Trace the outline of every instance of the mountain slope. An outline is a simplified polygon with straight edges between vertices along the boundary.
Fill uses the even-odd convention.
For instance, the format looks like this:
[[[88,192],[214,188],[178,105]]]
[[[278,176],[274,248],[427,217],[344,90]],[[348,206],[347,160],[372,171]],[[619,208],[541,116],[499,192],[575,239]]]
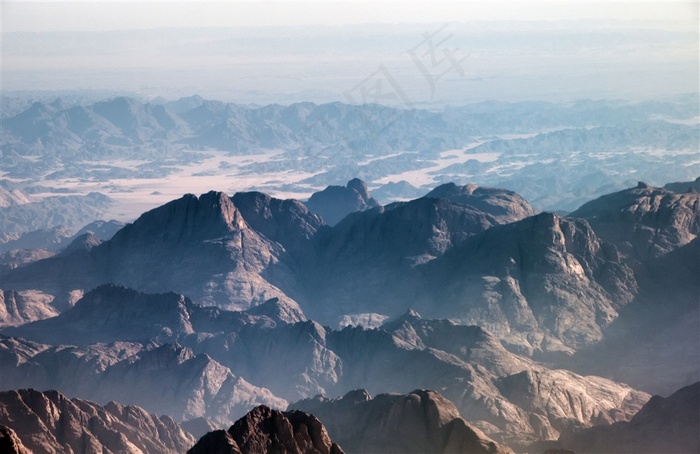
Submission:
[[[700,234],[700,194],[692,192],[677,193],[661,188],[655,188],[640,182],[637,187],[606,195],[585,204],[569,216],[587,220],[598,235],[606,241],[617,244],[623,253],[642,261],[667,253],[691,241]]]
[[[7,326],[21,325],[25,323],[49,318],[57,316],[59,313],[52,303],[54,298],[52,296],[33,291],[16,292],[9,290],[0,290],[0,329]]]
[[[287,403],[266,389],[260,388],[231,373],[230,369],[213,360],[206,354],[195,355],[192,351],[177,344],[145,347],[138,343],[118,342],[110,344],[94,344],[82,347],[45,345],[15,338],[0,336],[0,366],[4,373],[0,377],[0,389],[14,389],[23,386],[41,389],[57,389],[64,393],[100,402],[112,400],[139,405],[154,413],[167,414],[180,421],[204,416],[220,424],[228,424],[255,406],[263,404],[282,409]]]
[[[378,202],[370,195],[368,187],[362,180],[356,178],[349,181],[346,186],[329,186],[322,191],[314,193],[305,204],[311,211],[319,215],[328,225],[333,226],[349,214],[358,211],[362,211],[380,206]]]
[[[579,432],[563,434],[558,443],[562,446],[577,452],[598,453],[686,453],[697,452],[700,448],[700,437],[698,430],[700,423],[700,382],[680,389],[666,398],[656,395],[628,422],[621,422],[608,426],[593,427]]]
[[[425,453],[467,452],[472,453],[512,453],[509,449],[494,442],[462,419],[453,404],[435,391],[416,390],[406,395],[384,394],[371,398],[365,390],[355,390],[341,398],[331,400],[321,397],[299,401],[290,405],[289,409],[297,409],[313,414],[322,420],[327,427],[331,438],[338,441],[349,453],[382,452]]]
[[[200,197],[189,195],[143,214],[139,219],[123,228],[110,240],[83,254],[73,254],[34,263],[6,274],[2,279],[13,288],[44,288],[53,294],[62,295],[76,288],[88,290],[108,281],[147,292],[175,291],[187,294],[204,304],[232,308],[245,309],[274,297],[284,301],[292,301],[289,295],[296,294],[296,280],[285,260],[288,254],[283,245],[270,239],[250,226],[229,197],[222,193],[211,192]],[[320,221],[299,204],[286,204],[278,208],[282,214],[299,210],[299,215],[279,219],[283,226],[275,230],[284,235],[287,229],[296,234],[292,223],[304,223],[300,227],[314,230]],[[258,221],[256,212],[242,204],[254,224]],[[291,248],[294,244],[285,242],[286,238],[274,237]],[[268,235],[275,233],[260,227]],[[268,198],[267,202],[270,206],[275,201]],[[301,238],[294,237],[294,241],[303,242]]]
[[[0,392],[0,423],[13,428],[24,445],[35,452],[53,453],[84,452],[181,453],[194,443],[193,437],[182,429],[170,418],[166,416],[157,417],[138,407],[126,406],[113,402],[103,406],[80,399],[70,399],[55,391],[40,392],[32,389]]]

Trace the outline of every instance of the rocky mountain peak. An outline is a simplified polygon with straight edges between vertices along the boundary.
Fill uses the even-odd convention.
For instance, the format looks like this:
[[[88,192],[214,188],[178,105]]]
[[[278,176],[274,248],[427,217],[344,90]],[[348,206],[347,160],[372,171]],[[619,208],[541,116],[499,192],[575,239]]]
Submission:
[[[606,195],[585,204],[571,214],[570,217],[586,219],[601,238],[608,242],[616,244],[628,257],[644,261],[650,258],[662,255],[690,242],[700,234],[700,194],[693,192],[676,193],[669,190],[640,183],[637,187]]]
[[[250,227],[270,240],[278,243],[285,247],[288,251],[300,253],[302,249],[307,248],[307,243],[316,232],[323,224],[322,220],[299,201],[291,199],[281,200],[259,192],[245,192],[233,194],[232,201]]]
[[[319,215],[328,225],[333,226],[349,214],[359,211],[363,211],[380,206],[378,202],[370,195],[369,189],[365,182],[356,177],[348,182],[346,186],[329,186],[322,191],[314,193],[305,204],[313,212]]]
[[[357,192],[364,201],[367,202],[371,199],[371,196],[367,184],[362,180],[358,178],[353,178],[347,183],[346,187]]]
[[[496,218],[499,223],[508,223],[534,215],[536,212],[523,197],[514,192],[503,189],[481,187],[471,184],[459,186],[451,182],[437,187],[427,194],[425,198],[438,198],[450,200],[451,202],[475,208]]]
[[[282,301],[278,298],[272,298],[257,306],[253,307],[245,311],[246,314],[257,316],[264,316],[268,317],[276,322],[288,323],[289,324],[306,321],[307,319],[300,307],[296,303],[288,301]]]
[[[77,251],[89,251],[96,246],[100,245],[102,242],[94,233],[90,232],[86,232],[81,235],[76,237],[68,246],[59,253],[61,255],[68,255],[73,253]]]
[[[139,217],[133,224],[127,226],[115,234],[114,240],[119,241],[126,237],[131,235],[152,241],[157,238],[170,242],[177,242],[187,238],[215,239],[226,235],[233,231],[246,229],[245,221],[228,196],[221,192],[211,191],[198,197],[192,194],[187,194],[180,198],[148,212]]]
[[[338,445],[332,442],[323,424],[314,416],[298,411],[283,412],[271,409],[266,406],[258,406],[237,421],[226,431],[215,431],[203,436],[196,445],[189,450],[188,454],[201,454],[214,452],[221,453],[251,453],[274,452],[294,454],[339,454],[343,452]]]

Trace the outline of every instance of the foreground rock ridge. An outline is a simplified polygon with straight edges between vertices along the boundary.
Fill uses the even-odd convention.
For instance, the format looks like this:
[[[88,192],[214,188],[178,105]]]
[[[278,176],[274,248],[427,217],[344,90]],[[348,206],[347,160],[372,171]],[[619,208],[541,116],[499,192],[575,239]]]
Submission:
[[[15,452],[24,452],[22,446],[37,453],[127,452],[134,453],[182,453],[194,443],[194,438],[178,426],[172,418],[165,416],[157,417],[136,406],[125,406],[112,401],[104,406],[80,399],[70,399],[56,391],[41,392],[31,389],[0,392],[0,424],[14,430],[16,438],[9,431],[9,441],[15,445]],[[0,439],[0,443],[7,444],[7,440]]]
[[[348,453],[385,452],[418,453],[440,453],[465,452],[477,454],[495,453],[504,454],[513,452],[495,442],[460,417],[459,413],[453,404],[435,391],[417,390],[405,395],[393,394],[382,394],[373,398],[364,390],[354,390],[341,398],[331,400],[320,397],[300,401],[290,405],[290,409],[297,409],[314,414],[322,420],[327,427],[332,438],[338,441]]]
[[[237,421],[227,430],[219,430],[207,433],[186,453],[191,454],[208,454],[212,453],[221,454],[271,453],[290,454],[342,454],[343,450],[334,442],[330,438],[323,424],[315,416],[299,411],[293,411],[283,412],[271,409],[265,406],[259,406],[250,411],[242,418]]]

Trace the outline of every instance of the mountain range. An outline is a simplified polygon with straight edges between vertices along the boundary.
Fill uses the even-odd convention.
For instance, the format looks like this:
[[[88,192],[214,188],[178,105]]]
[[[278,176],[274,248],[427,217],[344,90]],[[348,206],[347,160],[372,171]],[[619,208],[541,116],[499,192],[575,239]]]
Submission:
[[[356,105],[340,103],[316,104],[307,102],[265,106],[233,104],[194,96],[171,101],[119,96],[100,100],[76,99],[14,103],[23,108],[9,109],[0,132],[1,166],[12,181],[23,180],[20,190],[32,190],[39,186],[51,186],[55,190],[40,193],[82,189],[75,182],[93,186],[95,191],[123,196],[138,189],[132,182],[167,178],[218,156],[203,174],[246,178],[259,177],[256,189],[264,192],[306,194],[357,177],[365,180],[381,203],[418,197],[439,184],[451,182],[506,188],[520,193],[539,209],[572,211],[588,200],[626,187],[641,179],[655,184],[697,177],[695,153],[700,132],[697,122],[697,96],[690,95],[654,102],[629,103],[605,100],[562,103],[526,102],[517,103],[489,102],[438,109],[405,109],[372,104]],[[44,212],[24,220],[41,219],[49,223],[32,229],[58,227]],[[628,167],[631,159],[637,164],[633,173]],[[47,206],[55,216],[60,210]],[[259,160],[260,154],[274,157]],[[148,192],[139,196],[148,201]]]
[[[316,415],[343,449],[353,452],[389,446],[372,434],[377,426],[365,426],[362,438],[336,431],[348,406],[353,419],[385,421],[404,439],[420,433],[410,427],[426,427],[427,438],[442,451],[478,436],[481,448],[496,449],[485,437],[520,450],[543,440],[563,440],[590,427],[633,421],[653,393],[666,395],[699,379],[698,298],[700,196],[695,192],[652,187],[644,183],[591,201],[567,216],[537,211],[521,196],[509,190],[445,183],[419,199],[376,206],[366,185],[359,180],[326,192],[318,205],[274,198],[259,192],[190,194],[148,212],[104,241],[83,235],[55,256],[1,271],[3,294],[0,346],[0,389],[56,389],[67,395],[103,403],[114,400],[201,425],[229,425],[256,406],[300,408]],[[408,416],[413,409],[438,408],[438,423],[428,427]],[[323,207],[343,205],[348,212],[331,227]],[[342,205],[350,192],[365,204]],[[392,423],[395,412],[408,415]]]
[[[71,399],[56,391],[39,392],[33,389],[0,392],[0,425],[13,428],[19,441],[13,448],[18,454],[28,452],[47,453],[123,452],[136,453],[182,453],[195,443],[193,436],[182,430],[171,417],[153,415],[136,406],[125,406],[112,401],[103,406],[81,399]]]

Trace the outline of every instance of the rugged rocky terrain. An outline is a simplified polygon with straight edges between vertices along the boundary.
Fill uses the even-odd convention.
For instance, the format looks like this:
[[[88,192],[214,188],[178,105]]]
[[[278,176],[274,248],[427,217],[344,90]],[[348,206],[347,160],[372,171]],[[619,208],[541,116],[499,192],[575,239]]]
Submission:
[[[700,234],[700,194],[693,192],[676,193],[662,188],[656,188],[640,181],[637,187],[604,196],[585,204],[571,214],[571,217],[586,219],[599,236],[608,242],[616,244],[621,251],[631,258],[643,261],[668,253],[690,242]]]
[[[53,296],[34,291],[23,291],[19,292],[0,290],[0,328],[8,326],[22,325],[29,322],[50,318],[59,315],[59,311],[52,305],[53,300]]]
[[[260,402],[281,409],[287,402],[320,394],[335,396],[363,387],[374,393],[434,386],[455,403],[463,416],[498,440],[520,445],[539,438],[553,439],[565,428],[626,420],[646,402],[648,395],[609,380],[549,369],[506,350],[492,334],[476,326],[463,326],[447,320],[428,320],[411,311],[384,324],[380,329],[350,327],[337,331],[303,319],[303,314],[274,299],[245,312],[229,312],[214,308],[203,308],[176,294],[149,295],[106,284],[91,292],[59,316],[3,331],[7,334],[56,345],[71,344],[75,347],[52,346],[16,338],[3,338],[0,365],[8,371],[0,380],[5,390],[24,386],[50,388],[102,402],[110,399],[139,404],[150,411],[168,414],[180,421],[203,416],[226,425]]]
[[[169,415],[179,421],[205,416],[222,424],[228,424],[256,405],[265,404],[281,409],[288,403],[267,390],[250,384],[205,354],[196,355],[189,349],[176,344],[146,347],[136,343],[117,342],[109,344],[95,344],[83,347],[65,346],[53,346],[0,336],[0,362],[4,373],[0,377],[0,390],[18,389],[24,386],[39,389],[57,389],[64,393],[99,402],[114,400],[130,404],[138,404],[153,413]]]
[[[405,395],[391,394],[382,394],[373,398],[364,390],[355,390],[340,398],[331,400],[321,397],[299,401],[290,405],[290,409],[298,409],[315,415],[323,421],[333,439],[339,442],[348,453],[382,452],[425,453],[467,452],[476,454],[497,453],[511,453],[510,449],[499,445],[462,419],[453,404],[435,391],[417,390]]]
[[[284,409],[289,402],[318,395],[340,396],[360,387],[373,394],[435,388],[454,404],[460,416],[495,440],[518,449],[583,428],[629,420],[649,400],[649,393],[698,381],[697,342],[700,261],[697,194],[645,187],[633,188],[590,203],[570,217],[536,212],[515,192],[469,186],[443,185],[425,197],[351,213],[331,227],[299,201],[275,199],[260,192],[189,195],[148,212],[101,244],[88,234],[54,257],[4,272],[5,325],[0,338],[0,389],[49,388],[102,403],[115,400],[172,416],[177,421],[208,419],[226,426],[258,404]],[[28,295],[37,297],[29,303],[20,299]]]
[[[655,396],[628,422],[621,422],[606,426],[601,426],[562,435],[559,440],[559,445],[577,452],[596,453],[688,453],[697,452],[700,448],[700,435],[698,431],[700,424],[700,382],[680,389],[668,397]]]
[[[352,213],[378,207],[379,203],[370,195],[369,190],[365,182],[356,178],[349,181],[346,186],[329,186],[322,191],[314,193],[305,204],[311,211],[319,215],[327,225],[333,226],[349,214]]]
[[[0,423],[14,430],[22,445],[36,453],[128,452],[133,453],[182,453],[196,441],[190,434],[184,431],[168,416],[157,417],[136,406],[125,406],[112,401],[103,406],[82,399],[71,399],[56,391],[41,392],[31,389],[23,389],[15,391],[0,391]]]
[[[700,279],[700,241],[696,238],[700,230],[700,196],[694,192],[677,193],[640,183],[637,187],[605,196],[588,203],[571,215],[585,218],[600,237],[615,244],[621,259],[632,270],[639,290],[633,302],[620,310],[620,316],[606,328],[603,341],[584,349],[563,365],[581,372],[599,374],[620,380],[652,393],[668,394],[681,387],[700,380],[700,345],[697,341],[697,334],[700,330]]]
[[[334,442],[330,438],[323,424],[314,416],[298,411],[283,412],[260,406],[253,409],[242,418],[234,423],[228,430],[218,430],[206,434],[186,453],[191,454],[206,454],[211,453],[224,454],[270,452],[296,454],[342,454],[343,450]]]

